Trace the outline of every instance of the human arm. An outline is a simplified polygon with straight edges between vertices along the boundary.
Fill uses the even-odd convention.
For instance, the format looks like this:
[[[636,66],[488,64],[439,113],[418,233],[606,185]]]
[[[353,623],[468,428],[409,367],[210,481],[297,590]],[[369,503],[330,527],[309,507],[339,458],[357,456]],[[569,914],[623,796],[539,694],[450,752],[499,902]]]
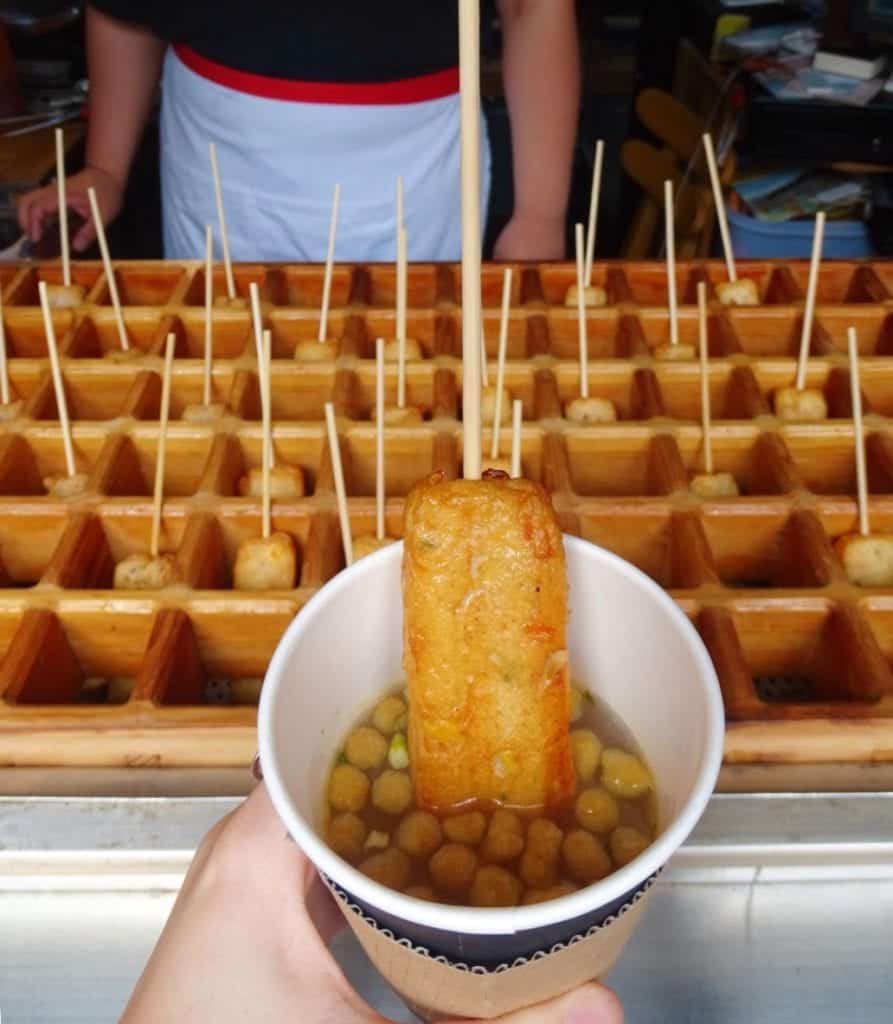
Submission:
[[[188,1024],[298,1021],[302,1024],[389,1024],[353,990],[328,950],[326,940],[336,929],[341,916],[309,861],[287,835],[262,783],[240,807],[217,824],[200,844],[164,930],[133,993],[120,1024],[157,1024],[160,1020]],[[622,1011],[614,994],[592,983],[558,999],[499,1019],[504,1024],[622,1024]]]
[[[565,255],[565,222],[580,97],[580,68],[576,18],[573,0],[498,0],[503,30],[503,76],[510,121],[513,160],[514,206],[513,216],[495,244],[496,259],[559,259]]]
[[[71,241],[74,250],[84,250],[95,238],[86,189],[94,186],[104,223],[113,219],[120,210],[131,165],[156,93],[165,45],[163,41],[142,27],[115,19],[89,5],[86,14],[87,61],[90,84],[85,170],[66,178],[68,206],[86,221]],[[18,214],[21,229],[35,242],[42,236],[46,223],[58,210],[57,186],[51,185],[26,194],[19,199]]]

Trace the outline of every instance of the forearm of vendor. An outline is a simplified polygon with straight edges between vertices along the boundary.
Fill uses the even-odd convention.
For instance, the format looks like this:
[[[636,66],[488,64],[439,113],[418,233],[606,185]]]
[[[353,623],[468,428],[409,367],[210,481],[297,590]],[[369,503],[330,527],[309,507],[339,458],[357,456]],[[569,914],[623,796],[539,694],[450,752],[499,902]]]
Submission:
[[[108,16],[96,7],[88,6],[86,14],[87,55],[90,84],[90,109],[86,157],[87,166],[111,176],[120,187],[124,187],[149,113],[153,105],[160,76],[165,43],[143,27]]]
[[[498,0],[503,29],[504,88],[509,111],[514,171],[514,214],[508,230],[514,230],[514,249],[528,239],[551,250],[534,253],[529,258],[561,258],[564,254],[564,222],[567,206],[580,100],[580,60],[574,0]]]

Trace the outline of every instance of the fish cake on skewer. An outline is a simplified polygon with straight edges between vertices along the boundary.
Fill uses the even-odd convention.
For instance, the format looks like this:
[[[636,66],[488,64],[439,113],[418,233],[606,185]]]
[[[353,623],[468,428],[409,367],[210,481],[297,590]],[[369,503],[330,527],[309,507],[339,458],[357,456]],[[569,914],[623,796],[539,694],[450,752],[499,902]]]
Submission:
[[[445,810],[475,799],[522,807],[554,806],[570,798],[575,784],[568,725],[570,707],[567,656],[567,580],[562,536],[545,489],[529,480],[499,478],[447,481],[438,472],[414,487],[407,499],[403,572],[404,618],[404,662],[410,698],[411,761],[417,802],[422,809]]]

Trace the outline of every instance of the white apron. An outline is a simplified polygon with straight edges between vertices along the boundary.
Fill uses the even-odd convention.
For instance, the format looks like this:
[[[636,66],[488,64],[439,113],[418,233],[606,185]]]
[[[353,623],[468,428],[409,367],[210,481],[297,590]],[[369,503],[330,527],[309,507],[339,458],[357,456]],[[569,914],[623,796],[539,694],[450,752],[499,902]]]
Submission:
[[[335,253],[336,261],[389,261],[395,259],[395,194],[397,177],[403,174],[409,259],[414,260],[458,260],[461,256],[459,95],[396,105],[351,105],[267,99],[218,84],[189,69],[169,47],[165,60],[161,122],[161,165],[165,257],[172,259],[203,258],[205,224],[212,224],[219,254],[219,234],[207,143],[216,142],[227,230],[232,258],[241,261],[325,261],[333,185],[341,182],[340,212]],[[482,118],[482,217],[486,212],[490,181],[490,151]]]

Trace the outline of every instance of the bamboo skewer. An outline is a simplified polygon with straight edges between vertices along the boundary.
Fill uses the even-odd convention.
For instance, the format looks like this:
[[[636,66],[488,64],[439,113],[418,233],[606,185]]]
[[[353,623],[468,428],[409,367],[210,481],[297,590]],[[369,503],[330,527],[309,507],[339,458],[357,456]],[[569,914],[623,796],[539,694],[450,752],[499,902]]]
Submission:
[[[203,402],[206,407],[211,404],[212,394],[212,368],[213,354],[212,350],[213,334],[213,315],[212,311],[213,301],[213,234],[212,225],[208,224],[206,228],[205,260],[204,331]]]
[[[340,183],[336,183],[334,187],[328,239],[327,254],[325,267],[318,337],[318,341],[323,343],[327,338],[327,332],[334,262],[334,257],[341,189]]]
[[[260,369],[260,375],[262,398],[262,429],[263,433],[262,456],[262,535],[265,540],[270,538],[271,530],[271,469],[274,461],[272,433],[271,386],[271,332],[267,330],[263,331],[262,351],[262,363]]]
[[[851,400],[853,416],[859,521],[859,531],[862,536],[869,536],[870,530],[868,499],[867,470],[865,449],[857,331],[851,326],[848,330],[848,344],[850,367]]]
[[[699,281],[697,287],[699,347],[701,403],[701,421],[702,425],[704,472],[709,475],[713,475],[713,456],[711,432],[711,416],[708,359],[708,338],[707,315],[706,286],[703,281]]]
[[[584,283],[587,287],[592,285],[592,277],[601,186],[604,149],[604,140],[599,139],[596,144],[587,233]]]
[[[730,236],[728,223],[718,168],[716,161],[712,138],[709,133],[705,133],[702,138],[714,200],[729,281],[733,282],[737,281],[737,271]]]
[[[384,423],[385,388],[384,371],[384,339],[378,338],[375,345],[376,359],[376,393],[375,416],[376,446],[376,538],[380,541],[385,539],[385,464]]]
[[[520,478],[522,474],[521,457],[521,435],[523,415],[523,403],[521,399],[513,400],[511,460],[511,478]]]
[[[814,317],[815,304],[826,217],[824,211],[820,211],[816,217],[808,280],[797,367],[796,388],[801,391],[805,388],[808,362]]]
[[[502,412],[502,401],[504,386],[506,354],[512,282],[512,269],[508,266],[504,271],[498,354],[497,361],[497,376],[494,415],[491,439],[491,458],[496,459],[499,455],[500,428]]]
[[[8,369],[6,336],[5,329],[5,322],[2,295],[2,287],[0,287],[0,399],[4,405],[8,405],[11,400],[11,393]]]
[[[64,138],[64,131],[60,128],[55,128],[55,146],[59,225],[63,283],[65,287],[71,287],[71,269],[68,216],[66,188]]]
[[[483,302],[482,302],[480,326],[481,354],[481,383],[483,388],[489,388],[489,379],[487,349],[483,311]]]
[[[214,190],[217,209],[222,253],[224,264],[227,294],[231,300],[236,297],[236,291],[226,227],[221,185],[215,143],[209,142],[209,148]]]
[[[408,271],[407,266],[407,232],[402,226],[398,229],[396,299],[396,322],[398,349],[398,385],[397,402],[398,408],[405,408],[406,400],[407,304]]]
[[[673,184],[672,180],[665,180],[664,185],[666,256],[668,292],[668,306],[670,322],[670,344],[675,347],[679,342],[675,244],[674,217],[674,195]]]
[[[175,346],[175,334],[169,333],[166,340],[159,425],[159,431],[153,494],[153,504],[150,549],[150,557],[155,560],[159,555],[163,498],[167,431],[169,418],[172,370]]]
[[[480,15],[479,0],[459,0],[461,160],[462,263],[463,415],[463,475],[469,479],[479,479],[481,472],[481,378],[480,353],[481,291],[481,253],[480,70]]]
[[[259,288],[257,282],[253,281],[249,285],[249,291],[256,351],[258,384],[260,397],[262,418],[267,404],[271,399],[271,389],[269,394],[264,386],[263,379],[264,353],[264,333],[259,293]],[[272,451],[268,456],[272,458]]]
[[[576,269],[578,290],[577,295],[577,308],[580,378],[580,397],[589,398],[588,365],[588,344],[585,299],[584,278],[585,271],[584,264],[584,254],[583,225],[578,223],[575,228]]]
[[[110,297],[113,308],[121,349],[128,352],[129,344],[126,328],[123,317],[116,278],[111,259],[103,224],[94,188],[90,187],[87,192],[98,243],[105,272]]]
[[[54,327],[47,292],[46,282],[40,281],[38,287],[44,323],[52,376],[63,442],[67,477],[73,477],[76,473],[76,465],[64,383],[62,376]]]
[[[349,568],[353,563],[353,547],[346,493],[334,408],[332,402],[326,402],[325,408],[326,427],[336,493],[336,501],[341,532],[345,563]]]

